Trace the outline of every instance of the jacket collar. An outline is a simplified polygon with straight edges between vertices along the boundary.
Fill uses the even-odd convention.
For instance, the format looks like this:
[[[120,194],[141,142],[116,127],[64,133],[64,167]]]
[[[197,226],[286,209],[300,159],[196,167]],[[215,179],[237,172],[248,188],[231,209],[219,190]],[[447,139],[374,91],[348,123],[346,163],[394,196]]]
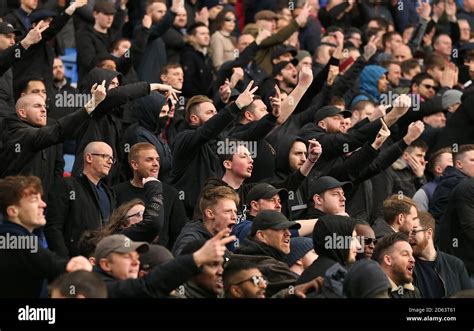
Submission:
[[[0,233],[9,233],[19,235],[25,235],[29,236],[33,235],[32,233],[25,228],[19,224],[10,221],[6,219],[4,219],[2,223],[0,225]]]
[[[391,292],[398,292],[400,287],[401,286],[398,286],[391,280],[389,276],[387,276],[388,281],[389,280],[391,287]],[[403,285],[403,289],[409,290],[411,291],[415,291],[415,288],[413,284],[412,283],[408,283]]]

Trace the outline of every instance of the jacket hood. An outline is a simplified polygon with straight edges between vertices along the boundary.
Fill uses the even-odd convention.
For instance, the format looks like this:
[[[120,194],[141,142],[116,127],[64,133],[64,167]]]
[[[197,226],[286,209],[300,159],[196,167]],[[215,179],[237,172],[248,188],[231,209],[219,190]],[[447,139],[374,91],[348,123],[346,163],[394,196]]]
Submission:
[[[294,142],[298,141],[302,142],[307,146],[306,142],[301,138],[297,136],[292,135],[288,135],[283,137],[278,143],[278,148],[276,153],[276,157],[275,166],[277,172],[285,175],[289,175],[292,171],[290,168],[289,159],[289,155],[292,145],[293,147]]]
[[[369,65],[364,68],[360,76],[360,91],[368,94],[372,97],[377,101],[379,100],[378,82],[382,75],[388,71],[386,69],[380,66],[376,65]]]
[[[182,233],[198,233],[203,234],[204,238],[212,237],[207,229],[205,228],[201,219],[197,220],[193,220],[188,222],[183,228]]]
[[[442,181],[449,181],[455,179],[456,179],[460,180],[468,177],[468,176],[458,169],[452,166],[448,166],[444,171],[442,177],[439,179]]]
[[[81,88],[82,92],[86,93],[90,93],[91,87],[96,83],[100,85],[104,79],[106,82],[106,88],[107,90],[113,78],[118,77],[120,84],[122,80],[122,75],[118,72],[113,71],[100,68],[95,68],[90,71],[84,79],[83,84],[82,82]]]
[[[271,257],[277,260],[282,262],[287,263],[287,255],[280,251],[274,248],[259,241],[252,237],[247,237],[242,243],[241,247],[237,251],[238,254],[249,255],[262,255]]]
[[[323,255],[343,265],[346,265],[349,253],[349,244],[348,237],[352,237],[352,233],[356,225],[356,221],[348,217],[333,215],[325,215],[320,218],[316,224],[313,231],[313,243],[315,252],[319,255]]]
[[[139,125],[152,132],[155,133],[159,130],[159,117],[161,110],[165,104],[166,98],[162,94],[158,93],[153,93],[147,96],[137,99],[134,103],[134,114],[136,118]]]

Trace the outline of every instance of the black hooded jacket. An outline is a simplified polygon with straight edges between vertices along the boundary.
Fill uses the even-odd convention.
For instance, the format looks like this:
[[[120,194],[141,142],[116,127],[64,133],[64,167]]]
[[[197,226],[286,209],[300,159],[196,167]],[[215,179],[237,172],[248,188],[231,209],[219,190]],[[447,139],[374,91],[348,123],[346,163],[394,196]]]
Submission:
[[[73,113],[57,121],[51,121],[44,127],[39,128],[32,125],[19,119],[18,115],[14,113],[5,118],[4,125],[1,133],[1,139],[3,147],[0,151],[0,177],[16,175],[35,175],[42,179],[45,198],[56,178],[60,178],[63,174],[64,162],[62,158],[62,147],[61,143],[67,139],[71,139],[75,137],[81,127],[80,123],[87,123],[90,119],[87,113],[84,109],[79,109]]]
[[[158,152],[160,159],[160,164],[159,179],[164,180],[168,179],[172,166],[172,157],[170,148],[159,135],[160,129],[159,115],[167,99],[160,93],[151,93],[150,95],[140,98],[134,102],[134,111],[137,122],[128,127],[125,131],[123,139],[125,147],[127,143],[129,147],[140,142],[146,142],[155,146]],[[124,153],[122,164],[127,164],[128,153]],[[127,171],[127,178],[130,178],[131,173],[129,167],[126,167]]]
[[[173,165],[171,183],[178,191],[185,192],[185,206],[188,217],[192,215],[199,193],[204,186],[206,180],[210,177],[222,178],[223,174],[220,158],[217,152],[217,141],[221,139],[221,133],[232,121],[239,111],[238,107],[233,102],[210,119],[206,123],[199,127],[192,127],[178,134],[175,139],[172,146],[173,158]]]
[[[275,165],[275,174],[274,179],[280,181],[286,179],[292,172],[289,161],[289,157],[290,151],[294,143],[297,141],[307,144],[302,138],[294,135],[287,135],[281,138],[276,152]],[[287,202],[283,207],[283,213],[291,219],[300,219],[307,206],[308,186],[308,181],[306,178],[297,190],[291,196],[290,194]]]
[[[312,265],[305,270],[298,280],[298,284],[309,282],[319,276],[324,276],[327,269],[336,263],[346,266],[349,254],[349,242],[348,237],[352,237],[352,233],[356,224],[355,220],[343,216],[328,215],[320,217],[316,224],[313,233],[313,243],[315,252],[318,254],[318,259],[314,261]],[[342,241],[344,248],[339,248]]]
[[[266,292],[268,298],[281,290],[295,285],[298,275],[289,269],[287,262],[287,257],[284,253],[279,251],[272,247],[260,242],[253,237],[249,237],[243,241],[241,247],[237,250],[237,254],[232,255],[231,259],[251,261],[258,264],[259,268],[264,276],[266,277],[268,282]]]
[[[122,161],[124,148],[120,147],[120,135],[122,131],[122,111],[121,106],[129,101],[149,94],[150,90],[150,85],[144,81],[139,83],[129,84],[125,86],[120,86],[107,91],[107,96],[97,107],[87,125],[82,128],[77,138],[77,145],[75,162],[72,173],[76,176],[81,175],[83,168],[83,152],[88,143],[95,141],[102,141],[110,145],[116,158]],[[99,68],[93,68],[84,80],[82,87],[83,93],[90,93],[91,87],[96,83],[100,84],[104,79],[106,82],[106,88],[108,88],[113,78],[118,77],[119,81],[122,79],[119,73]],[[120,173],[119,164],[115,164],[112,168],[107,181],[108,183],[116,184],[120,183]]]

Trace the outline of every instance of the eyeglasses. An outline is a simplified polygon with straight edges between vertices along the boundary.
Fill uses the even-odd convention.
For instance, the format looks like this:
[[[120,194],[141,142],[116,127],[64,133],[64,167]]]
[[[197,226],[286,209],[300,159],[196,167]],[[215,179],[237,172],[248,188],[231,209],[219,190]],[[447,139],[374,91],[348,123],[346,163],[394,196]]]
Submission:
[[[427,229],[420,229],[418,230],[412,230],[410,233],[411,235],[415,235],[420,232],[429,230]]]
[[[134,217],[142,217],[144,213],[144,211],[140,211],[136,213],[131,215],[126,216],[126,220],[127,219]]]
[[[421,84],[421,86],[426,87],[424,88],[435,90],[436,86],[427,84]]]
[[[267,280],[262,276],[253,276],[249,278],[238,283],[234,284],[235,285],[240,285],[248,281],[252,281],[254,285],[254,286],[259,287],[261,283],[262,284],[265,286],[267,285]]]
[[[365,245],[369,245],[373,243],[375,246],[377,243],[377,239],[373,238],[364,238],[364,241]]]
[[[111,161],[113,165],[114,164],[116,163],[116,159],[112,156],[108,154],[92,153],[91,154],[91,155],[96,156],[100,156],[106,161]]]

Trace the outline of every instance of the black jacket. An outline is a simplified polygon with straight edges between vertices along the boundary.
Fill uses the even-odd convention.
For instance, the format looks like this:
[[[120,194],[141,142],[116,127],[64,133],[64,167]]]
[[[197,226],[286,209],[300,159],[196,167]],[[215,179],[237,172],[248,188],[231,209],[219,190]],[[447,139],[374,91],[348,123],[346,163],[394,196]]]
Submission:
[[[162,231],[164,223],[164,215],[163,192],[162,183],[158,181],[150,181],[145,184],[144,189],[145,197],[143,200],[145,204],[145,208],[143,216],[143,220],[128,227],[121,230],[120,233],[135,241],[143,241],[152,243],[155,239]]]
[[[77,52],[77,62],[79,83],[81,83],[91,69],[93,69],[96,64],[98,57],[109,53],[108,50],[114,40],[121,37],[121,30],[124,23],[126,12],[122,10],[118,10],[114,17],[112,26],[106,34],[98,32],[91,25],[83,25],[84,30],[78,28],[77,24],[75,36]]]
[[[192,255],[185,255],[176,258],[163,265],[155,267],[145,276],[140,278],[134,279],[119,280],[106,273],[99,268],[95,270],[104,281],[107,287],[109,298],[161,298],[169,296],[170,293],[193,276],[201,272],[194,262]]]
[[[15,29],[19,30],[22,34],[17,38],[24,38],[26,35],[28,30],[30,30],[31,26],[27,25],[25,25],[25,23],[23,19],[25,14],[27,14],[20,8],[19,8],[15,10],[6,15],[2,20],[13,25]]]
[[[174,256],[179,256],[184,248],[191,242],[202,240],[208,240],[212,238],[212,234],[204,227],[202,220],[193,220],[185,224],[174,245],[172,252]]]
[[[162,183],[163,191],[163,202],[164,210],[162,226],[158,234],[159,238],[157,243],[166,247],[171,250],[176,240],[187,220],[186,214],[184,208],[183,202],[179,198],[178,192],[171,186],[165,183]],[[117,206],[118,206],[131,200],[138,198],[144,201],[146,200],[146,189],[144,188],[135,187],[128,181],[112,187],[112,189],[116,196]]]
[[[28,241],[32,243],[31,249],[0,249],[0,280],[0,298],[26,298],[30,299],[39,297],[47,280],[52,281],[66,270],[67,260],[61,259],[50,251],[39,246],[36,236],[37,252],[34,248],[34,235],[20,225],[5,220],[0,225],[0,236],[7,238],[7,236],[14,237],[18,240],[25,241],[20,237],[31,237]]]
[[[186,44],[184,40],[184,34],[174,26],[172,26],[163,34],[162,39],[166,46],[167,58],[169,63],[180,63],[181,55],[180,57],[182,51]]]
[[[300,284],[308,282],[320,276],[324,276],[325,273],[330,267],[336,263],[346,266],[348,261],[349,253],[349,249],[344,243],[344,248],[339,248],[337,240],[343,237],[345,242],[348,241],[347,237],[352,237],[352,233],[355,227],[356,222],[354,220],[347,217],[331,215],[333,216],[322,216],[317,222],[313,231],[313,243],[315,252],[318,254],[318,258],[304,271],[298,279],[297,283]],[[335,242],[333,240],[334,236],[337,238]]]
[[[13,89],[13,71],[11,68],[14,64],[22,59],[24,54],[26,51],[21,45],[19,41],[15,45],[4,50],[0,51],[0,118],[6,116],[10,114],[15,113],[15,101]]]
[[[83,167],[83,152],[88,143],[95,141],[102,141],[108,144],[112,148],[114,155],[118,160],[123,160],[124,146],[120,146],[120,135],[122,131],[122,110],[121,106],[129,101],[149,94],[150,90],[150,85],[145,82],[136,83],[120,86],[108,91],[106,97],[98,106],[92,114],[91,120],[80,131],[77,137],[77,141],[76,156],[72,172],[76,176],[82,173]],[[96,83],[100,83],[105,79],[107,89],[114,77],[120,77],[119,73],[99,68],[95,68],[88,73],[83,83],[83,93],[89,93],[92,86]],[[117,184],[121,182],[120,177],[120,164],[116,163],[112,168],[107,179],[109,183]]]
[[[232,255],[231,259],[251,261],[258,264],[259,268],[268,281],[266,292],[267,297],[270,297],[281,290],[295,285],[298,275],[289,269],[286,260],[286,255],[278,250],[259,241],[252,237],[249,237],[241,243],[241,247],[237,250],[237,254]]]
[[[41,41],[35,44],[30,46],[23,56],[23,59],[15,64],[13,68],[14,80],[14,85],[17,95],[19,95],[18,86],[29,76],[40,77],[44,79],[45,85],[49,90],[53,83],[53,63],[57,52],[52,45],[55,37],[68,21],[70,16],[63,12],[59,15],[55,16],[50,24],[49,28],[43,31]]]
[[[438,142],[433,151],[437,150],[443,147],[451,147],[455,144],[460,145],[473,143],[474,139],[474,131],[471,129],[474,124],[474,88],[471,84],[469,88],[465,89],[461,99],[462,103],[456,112],[452,114],[452,115],[447,122],[445,127],[439,137]]]
[[[372,226],[376,239],[380,239],[384,237],[392,234],[396,232],[395,231],[383,218],[379,217],[380,218],[377,218]]]
[[[230,124],[239,111],[238,107],[233,102],[210,119],[203,125],[197,128],[193,127],[178,134],[172,146],[173,160],[173,168],[171,174],[171,184],[179,191],[185,192],[185,207],[188,216],[192,215],[195,206],[197,202],[197,198],[206,180],[210,177],[214,177],[221,178],[224,174],[220,159],[217,153],[217,141],[221,140],[220,134],[226,126]]]
[[[103,219],[99,205],[99,200],[93,183],[84,175],[65,178],[56,182],[50,195],[47,213],[47,223],[45,227],[45,233],[48,243],[50,249],[63,257],[79,255],[79,251],[78,242],[83,232],[87,230],[96,230],[102,227],[107,220]],[[110,201],[110,214],[115,208],[115,198],[106,185],[102,182]]]
[[[210,95],[213,78],[212,69],[212,62],[210,57],[197,50],[192,45],[186,45],[183,49],[181,56],[181,63],[184,73],[184,81],[182,95],[189,98],[196,95]]]
[[[445,212],[451,195],[454,189],[463,179],[467,179],[469,177],[456,168],[452,166],[448,166],[444,171],[432,196],[429,203],[429,211],[437,221],[437,225]]]
[[[456,256],[462,260],[465,264],[467,269],[471,276],[474,275],[474,179],[463,179],[456,187],[451,194],[446,211],[441,219],[440,224],[437,229],[435,238],[438,238],[438,242],[439,248],[445,252]]]
[[[444,290],[444,297],[448,297],[462,290],[471,289],[472,285],[464,263],[460,259],[456,257],[438,250],[437,249],[437,254],[434,264],[435,271],[443,284]],[[420,283],[422,280],[420,277],[420,269],[417,263],[415,263],[414,276],[414,284],[420,291],[422,297],[426,297],[423,293],[423,288]],[[429,287],[429,284],[424,285]]]
[[[137,122],[128,127],[125,131],[123,137],[123,145],[128,144],[130,147],[139,142],[146,142],[155,146],[160,158],[159,180],[165,180],[169,179],[170,174],[172,167],[172,158],[171,151],[168,145],[160,136],[160,119],[159,114],[166,101],[165,97],[159,93],[151,93],[150,95],[140,98],[134,102],[133,109]],[[124,152],[122,160],[123,164],[128,164],[128,153]],[[131,171],[129,167],[125,167],[128,171],[127,178],[131,178]]]
[[[5,128],[1,134],[4,148],[1,151],[0,177],[12,175],[35,175],[42,179],[43,186],[46,197],[55,179],[62,177],[63,173],[64,162],[62,158],[62,147],[61,143],[65,140],[74,138],[78,132],[81,126],[80,124],[89,121],[90,118],[84,109],[80,109],[71,114],[42,128],[37,128],[19,119],[16,112],[5,119]]]

